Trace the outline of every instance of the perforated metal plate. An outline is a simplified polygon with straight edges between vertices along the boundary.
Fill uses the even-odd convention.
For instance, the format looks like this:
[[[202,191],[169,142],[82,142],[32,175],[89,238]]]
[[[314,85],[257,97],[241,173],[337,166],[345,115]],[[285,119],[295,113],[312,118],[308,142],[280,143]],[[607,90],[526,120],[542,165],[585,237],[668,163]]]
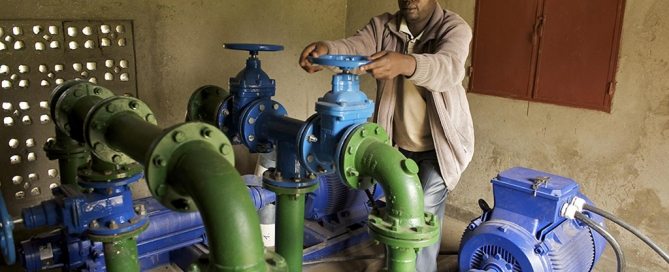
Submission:
[[[53,123],[48,108],[49,94],[56,85],[70,79],[82,79],[101,85],[121,94],[137,95],[137,90],[132,21],[123,20],[95,21],[24,20],[0,20],[0,119],[0,188],[7,203],[11,214],[17,216],[22,208],[37,204],[41,201],[51,198],[51,188],[59,185],[59,176],[57,162],[48,160],[42,147],[47,140],[55,135]]]

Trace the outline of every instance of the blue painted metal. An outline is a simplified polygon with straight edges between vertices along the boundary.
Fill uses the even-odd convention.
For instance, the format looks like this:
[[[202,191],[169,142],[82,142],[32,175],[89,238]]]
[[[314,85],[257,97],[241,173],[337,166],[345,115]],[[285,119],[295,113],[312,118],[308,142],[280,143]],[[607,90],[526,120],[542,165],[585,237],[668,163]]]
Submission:
[[[143,206],[152,223],[138,238],[138,252],[141,266],[143,270],[170,263],[169,252],[184,247],[199,243],[206,243],[206,233],[199,213],[186,213],[174,212],[160,205],[158,201],[152,198],[144,198],[135,201],[135,207]],[[44,269],[61,267],[66,271],[83,269],[90,271],[105,271],[102,243],[96,242],[63,232],[51,232],[22,242],[20,255],[23,267],[28,271],[36,271]],[[44,255],[52,257],[44,259]]]
[[[348,72],[352,69],[369,62],[366,57],[345,55],[327,55],[317,58],[312,58],[312,62],[341,68],[344,72],[333,75],[331,90],[318,100],[316,107],[317,114],[309,118],[300,135],[299,146],[300,159],[307,169],[313,172],[330,172],[334,171],[336,160],[335,154],[337,145],[347,128],[364,123],[371,117],[374,109],[374,104],[360,89],[359,76]]]
[[[353,190],[344,185],[337,174],[327,174],[318,176],[320,185],[314,192],[307,195],[305,210],[305,218],[312,220],[320,221],[323,226],[331,230],[358,223],[365,222],[372,208],[371,204],[367,196],[364,192],[357,190]],[[378,200],[384,195],[381,186],[375,186],[371,188],[374,200]]]
[[[10,265],[15,263],[16,259],[16,253],[14,244],[13,233],[13,222],[12,218],[9,213],[5,202],[1,193],[0,195],[0,250],[6,263]]]
[[[43,202],[36,206],[24,209],[22,215],[25,227],[31,229],[46,226],[62,225],[66,232],[70,234],[80,234],[86,232],[97,235],[115,235],[135,230],[147,223],[147,217],[136,214],[133,208],[132,194],[128,185],[139,180],[143,175],[139,174],[131,177],[119,179],[108,182],[90,182],[83,180],[78,184],[83,188],[88,188],[93,191],[84,194],[76,185],[63,185],[53,189],[54,199]]]
[[[605,245],[603,238],[596,232],[574,220],[567,219],[559,215],[563,205],[570,202],[574,197],[583,197],[579,192],[579,185],[571,179],[534,170],[518,167],[501,172],[492,182],[495,201],[495,207],[470,223],[462,238],[459,257],[460,271],[591,271],[599,258]],[[603,217],[590,215],[597,222],[603,225]],[[541,180],[547,180],[544,184],[537,183]]]
[[[235,131],[241,125],[239,115],[248,104],[258,99],[270,98],[275,95],[276,85],[275,80],[270,78],[261,68],[261,62],[257,56],[260,51],[276,51],[283,50],[283,46],[277,45],[249,44],[226,44],[226,48],[236,50],[242,50],[249,51],[250,56],[246,61],[246,67],[237,74],[236,77],[230,78],[229,83],[231,96],[222,102],[217,122],[219,126],[233,142],[238,143],[240,139],[239,131]]]

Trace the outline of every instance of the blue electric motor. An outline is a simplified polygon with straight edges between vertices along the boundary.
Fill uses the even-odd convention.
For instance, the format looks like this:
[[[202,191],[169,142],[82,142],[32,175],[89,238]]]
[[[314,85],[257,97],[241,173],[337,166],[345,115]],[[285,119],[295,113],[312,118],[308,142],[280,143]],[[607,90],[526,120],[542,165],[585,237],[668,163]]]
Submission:
[[[459,262],[459,271],[488,271],[493,272],[540,271],[591,271],[603,252],[606,241],[598,233],[576,220],[560,216],[562,208],[576,197],[582,198],[592,205],[587,198],[579,193],[579,185],[571,179],[534,170],[519,167],[504,171],[492,180],[495,203],[494,209],[490,209],[484,201],[479,203],[484,212],[482,216],[472,221],[463,235],[460,247]],[[583,212],[596,222],[603,226],[603,219],[595,214]]]

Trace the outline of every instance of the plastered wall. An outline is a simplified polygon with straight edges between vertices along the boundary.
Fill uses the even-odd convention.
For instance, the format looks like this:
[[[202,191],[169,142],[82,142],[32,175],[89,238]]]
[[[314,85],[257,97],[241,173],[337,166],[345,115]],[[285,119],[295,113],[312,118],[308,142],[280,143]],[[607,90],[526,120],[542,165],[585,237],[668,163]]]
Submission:
[[[285,46],[285,50],[277,53],[262,53],[263,69],[277,81],[277,94],[275,99],[284,105],[291,116],[304,119],[314,112],[313,102],[330,88],[330,73],[320,73],[312,76],[302,72],[297,63],[298,55],[308,42],[320,38],[333,39],[343,36],[346,13],[346,2],[342,0],[307,0],[303,1],[281,0],[276,1],[256,0],[203,0],[197,1],[163,0],[138,1],[128,0],[95,1],[33,0],[26,1],[4,0],[0,2],[0,19],[133,19],[139,95],[155,112],[160,125],[165,127],[184,121],[187,102],[193,91],[206,84],[215,84],[227,89],[228,79],[244,67],[248,52],[223,50],[223,42],[264,43],[280,44]],[[237,166],[244,173],[252,172],[256,157],[248,154],[244,148],[235,148],[237,156]]]
[[[646,233],[665,248],[669,248],[669,128],[669,20],[665,15],[669,8],[669,2],[664,0],[627,0],[624,20],[616,92],[613,100],[612,113],[608,113],[473,94],[468,94],[476,131],[476,147],[474,159],[462,177],[461,183],[449,197],[450,215],[460,217],[480,213],[476,200],[482,197],[492,203],[492,195],[489,180],[502,170],[515,166],[524,166],[571,177],[580,183],[584,192],[599,206],[620,216]],[[610,230],[623,246],[630,271],[667,271],[669,266],[643,244],[622,230],[609,224]],[[347,35],[366,24],[371,16],[396,9],[397,1],[351,0],[348,4]],[[473,26],[475,0],[440,0],[441,5],[458,13]],[[597,271],[615,271],[615,258],[609,247],[603,260],[597,267]],[[373,83],[368,80],[364,87],[373,89]]]

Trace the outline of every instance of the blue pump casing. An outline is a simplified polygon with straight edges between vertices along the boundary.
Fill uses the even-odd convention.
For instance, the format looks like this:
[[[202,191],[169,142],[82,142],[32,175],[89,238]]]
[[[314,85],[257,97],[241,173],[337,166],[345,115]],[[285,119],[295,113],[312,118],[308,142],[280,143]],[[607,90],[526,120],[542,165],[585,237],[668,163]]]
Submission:
[[[599,234],[575,220],[566,219],[560,215],[561,207],[577,196],[591,202],[579,192],[579,185],[571,179],[530,169],[517,167],[502,172],[492,180],[495,203],[494,209],[487,211],[480,217],[472,221],[463,235],[460,248],[459,261],[460,271],[492,271],[501,272],[524,271],[591,271],[604,250],[605,240]],[[603,218],[586,212],[598,224],[603,225]]]

